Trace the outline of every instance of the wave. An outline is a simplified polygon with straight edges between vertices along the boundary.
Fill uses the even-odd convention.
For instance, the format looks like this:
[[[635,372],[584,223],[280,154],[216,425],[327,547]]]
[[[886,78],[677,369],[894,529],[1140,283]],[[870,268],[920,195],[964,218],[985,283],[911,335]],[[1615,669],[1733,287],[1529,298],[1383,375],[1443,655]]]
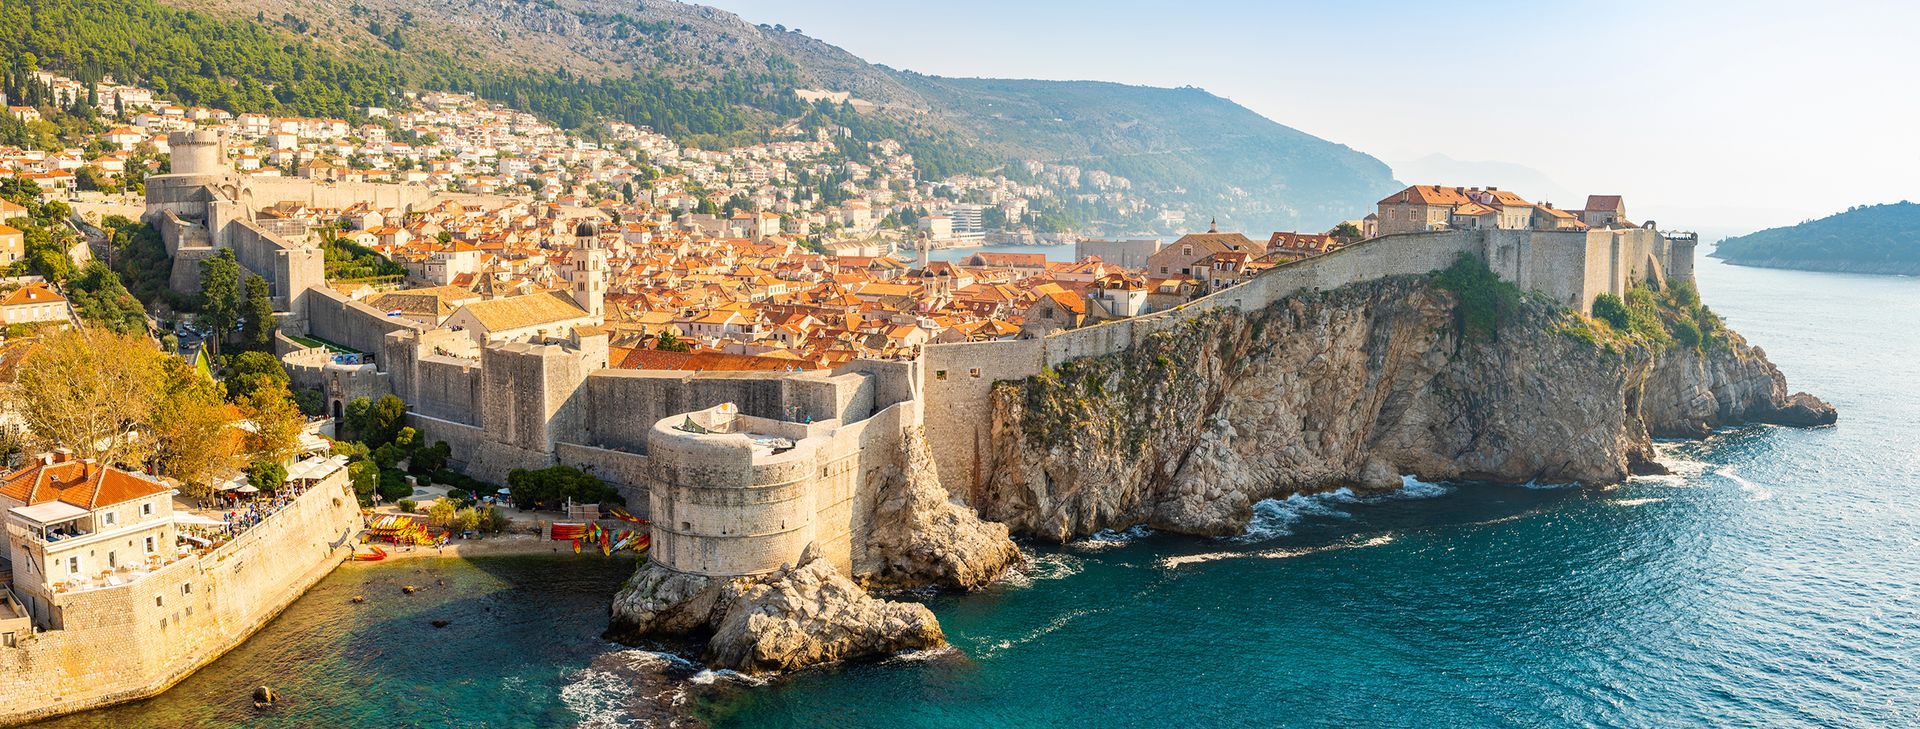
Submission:
[[[1084,569],[1084,560],[1073,555],[1058,553],[1036,554],[1028,553],[1023,564],[1007,572],[996,584],[1017,589],[1027,588],[1040,581],[1063,579],[1079,573]]]
[[[888,658],[885,662],[926,662],[954,655],[960,655],[959,650],[950,644],[939,646],[939,647],[899,653]]]
[[[652,726],[652,720],[635,715],[631,707],[643,699],[653,705],[680,706],[688,700],[686,692],[672,682],[645,682],[636,680],[636,676],[659,676],[669,669],[690,667],[696,664],[671,654],[635,649],[630,649],[601,655],[592,666],[573,673],[571,682],[561,688],[559,694],[562,703],[581,719],[577,726],[583,729],[623,729]],[[660,690],[650,696],[640,696],[649,683]]]
[[[1127,545],[1137,540],[1153,535],[1155,531],[1141,523],[1123,530],[1103,529],[1084,539],[1068,543],[1068,548],[1080,551],[1098,551]]]
[[[1571,488],[1579,485],[1573,482],[1563,483],[1541,483],[1536,480],[1531,480],[1521,485],[1520,487],[1535,490],[1553,490]]]
[[[1369,505],[1401,500],[1414,500],[1435,498],[1452,493],[1456,488],[1445,483],[1423,481],[1411,475],[1404,475],[1400,489],[1388,493],[1366,496],[1357,495],[1352,489],[1343,487],[1330,492],[1309,495],[1293,494],[1284,499],[1266,499],[1254,504],[1252,518],[1241,534],[1226,540],[1239,543],[1255,543],[1293,534],[1293,527],[1308,517],[1348,519],[1354,515],[1334,505]]]
[[[1666,501],[1666,498],[1639,498],[1617,499],[1607,502],[1613,505],[1627,507],[1637,506]]]
[[[1000,640],[987,646],[979,652],[979,657],[983,659],[990,658],[1006,650],[1023,645],[1060,629],[1077,618],[1087,615],[1108,612],[1112,607],[1097,609],[1075,609],[1057,616],[1045,624],[1017,638]]]
[[[1748,494],[1751,501],[1766,501],[1774,498],[1774,493],[1768,488],[1753,482],[1739,475],[1735,466],[1730,465],[1722,467],[1715,471],[1716,474],[1734,482],[1742,491]]]
[[[1166,557],[1158,561],[1161,567],[1171,569],[1196,564],[1229,559],[1285,559],[1340,550],[1381,546],[1392,543],[1396,538],[1391,532],[1363,539],[1357,538],[1336,543],[1311,547],[1285,548],[1248,552],[1216,552]]]

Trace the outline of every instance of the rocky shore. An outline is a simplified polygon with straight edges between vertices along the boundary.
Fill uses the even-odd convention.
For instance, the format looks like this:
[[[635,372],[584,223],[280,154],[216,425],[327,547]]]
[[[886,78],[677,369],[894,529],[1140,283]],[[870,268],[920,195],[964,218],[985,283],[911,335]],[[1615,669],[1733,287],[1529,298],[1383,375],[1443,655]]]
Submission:
[[[1395,488],[1404,473],[1424,479],[1600,484],[1656,469],[1652,436],[1701,436],[1714,428],[1749,422],[1810,426],[1834,422],[1834,409],[1810,395],[1788,392],[1784,378],[1760,351],[1723,328],[1693,344],[1682,344],[1670,333],[1619,335],[1563,307],[1517,294],[1497,311],[1498,325],[1486,331],[1469,328],[1460,296],[1427,277],[1397,277],[1287,299],[1254,313],[1220,311],[1190,321],[1117,355],[1079,360],[1025,381],[1002,383],[996,390],[989,479],[970,499],[983,516],[1035,537],[1064,541],[1103,529],[1143,524],[1168,531],[1205,535],[1237,534],[1261,499],[1342,488]],[[1698,306],[1684,315],[1718,324]]]
[[[1630,321],[1602,322],[1493,281],[1481,265],[1482,290],[1463,289],[1438,275],[1397,277],[1292,297],[1253,313],[1221,309],[1184,322],[1118,354],[1077,360],[1027,380],[996,385],[987,481],[962,503],[942,489],[922,433],[910,431],[892,465],[866,477],[865,528],[855,540],[852,575],[843,575],[809,548],[797,562],[765,575],[725,579],[680,573],[649,563],[615,597],[612,636],[631,640],[644,636],[704,642],[700,657],[713,667],[768,673],[945,644],[934,615],[921,605],[875,599],[866,588],[978,589],[1021,560],[1009,532],[1061,541],[1134,524],[1195,535],[1227,535],[1243,530],[1259,500],[1345,488],[1388,490],[1411,474],[1421,479],[1600,484],[1658,470],[1653,437],[1700,437],[1717,428],[1754,422],[1811,427],[1835,422],[1834,408],[1807,394],[1790,392],[1780,371],[1702,306],[1689,289],[1635,294]]]

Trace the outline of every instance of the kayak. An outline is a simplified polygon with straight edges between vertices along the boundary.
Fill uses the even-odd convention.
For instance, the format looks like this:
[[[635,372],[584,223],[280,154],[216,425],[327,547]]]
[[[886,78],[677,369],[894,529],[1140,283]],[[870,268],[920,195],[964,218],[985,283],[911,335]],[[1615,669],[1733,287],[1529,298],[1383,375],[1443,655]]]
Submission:
[[[372,546],[372,553],[362,553],[355,551],[352,555],[351,559],[355,561],[379,561],[384,559],[388,556],[386,552],[378,546]]]

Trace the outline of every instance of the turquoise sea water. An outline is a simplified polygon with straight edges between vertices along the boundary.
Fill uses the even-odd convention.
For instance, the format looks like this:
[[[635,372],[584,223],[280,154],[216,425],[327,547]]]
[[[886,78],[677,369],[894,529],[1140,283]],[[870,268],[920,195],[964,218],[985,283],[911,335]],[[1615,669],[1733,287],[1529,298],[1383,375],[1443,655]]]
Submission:
[[[1920,280],[1743,269],[1703,260],[1700,278],[1708,302],[1784,369],[1794,387],[1818,393],[1842,409],[1839,427],[1808,431],[1757,426],[1667,448],[1676,476],[1641,479],[1607,491],[1474,485],[1418,486],[1400,497],[1369,503],[1334,497],[1266,504],[1250,535],[1230,541],[1151,534],[1040,551],[1032,583],[931,601],[959,654],[808,673],[778,686],[740,691],[701,707],[718,726],[970,727],[1345,726],[1910,726],[1920,724],[1920,391]]]
[[[1703,259],[1700,275],[1706,300],[1784,369],[1794,387],[1824,396],[1842,410],[1839,427],[1808,431],[1754,426],[1702,442],[1664,444],[1675,476],[1639,479],[1611,490],[1414,484],[1398,496],[1363,501],[1338,495],[1265,503],[1247,535],[1217,541],[1135,531],[1034,551],[1033,569],[985,593],[929,598],[957,651],[811,671],[758,687],[722,677],[694,710],[721,727],[1600,726],[1920,726],[1920,387],[1920,280],[1732,268]],[[202,726],[485,727],[637,725],[629,689],[604,663],[638,653],[601,641],[606,601],[630,565],[596,559],[509,558],[341,570],[252,641],[157,700],[70,718],[56,726]],[[282,689],[288,704],[263,718],[254,715],[244,692],[262,681]],[[429,588],[412,597],[398,594],[403,583]]]

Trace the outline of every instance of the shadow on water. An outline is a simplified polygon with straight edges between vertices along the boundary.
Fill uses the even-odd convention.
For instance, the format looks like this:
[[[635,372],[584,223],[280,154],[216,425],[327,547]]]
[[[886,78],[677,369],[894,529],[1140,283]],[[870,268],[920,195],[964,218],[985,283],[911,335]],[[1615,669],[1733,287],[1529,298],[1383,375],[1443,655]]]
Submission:
[[[247,642],[159,697],[48,722],[45,726],[203,727],[416,726],[511,727],[571,725],[577,719],[559,697],[570,676],[616,646],[602,639],[610,597],[633,571],[633,558],[565,555],[410,560],[381,565],[348,564],[330,575]],[[266,712],[255,712],[248,696],[253,686],[269,684],[283,695],[283,703]]]

